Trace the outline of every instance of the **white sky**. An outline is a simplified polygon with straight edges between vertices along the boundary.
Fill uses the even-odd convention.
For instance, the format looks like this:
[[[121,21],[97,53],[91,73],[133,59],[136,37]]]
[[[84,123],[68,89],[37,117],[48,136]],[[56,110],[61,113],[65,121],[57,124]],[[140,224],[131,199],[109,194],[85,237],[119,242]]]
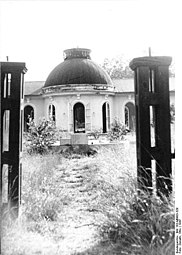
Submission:
[[[134,0],[120,0],[116,1],[0,1],[0,33],[1,37],[0,48],[0,61],[6,61],[6,56],[9,56],[9,61],[21,62],[25,62],[28,69],[25,80],[45,80],[52,69],[58,64],[63,61],[63,50],[65,49],[79,46],[92,49],[92,53],[91,57],[96,63],[101,63],[105,57],[113,57],[117,55],[123,55],[130,59],[141,56],[148,55],[148,47],[151,46],[152,50],[152,55],[168,55],[174,57],[175,44],[174,35],[175,6],[174,1],[164,1],[160,0],[156,1],[144,0],[146,1]]]

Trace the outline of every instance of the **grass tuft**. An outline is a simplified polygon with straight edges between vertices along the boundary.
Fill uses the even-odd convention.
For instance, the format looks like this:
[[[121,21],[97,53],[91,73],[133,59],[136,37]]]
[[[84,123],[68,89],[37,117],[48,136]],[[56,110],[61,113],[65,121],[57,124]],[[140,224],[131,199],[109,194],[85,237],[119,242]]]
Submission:
[[[23,176],[22,199],[21,213],[18,219],[14,221],[6,215],[3,221],[3,255],[10,255],[15,254],[19,255],[50,254],[57,255],[61,254],[66,255],[75,254],[90,254],[94,255],[98,254],[113,255],[117,254],[142,255],[174,255],[174,229],[175,225],[174,206],[174,196],[172,193],[169,197],[152,195],[148,192],[142,191],[138,194],[137,184],[136,161],[135,149],[133,145],[125,143],[126,144],[115,145],[97,148],[93,158],[81,152],[77,153],[77,149],[68,152],[69,156],[64,157],[64,153],[57,152],[44,155],[33,155],[25,154],[23,160]],[[84,239],[86,235],[83,230],[88,227],[91,234],[93,226],[97,231],[97,239],[95,244],[91,239],[92,246],[83,246],[89,241]],[[79,154],[79,158],[74,156]]]
[[[97,182],[97,191],[99,195],[99,199],[94,203],[94,209],[101,212],[101,222],[100,233],[104,241],[110,242],[113,246],[113,251],[125,254],[142,254],[160,255],[174,254],[175,217],[174,212],[174,195],[172,194],[168,197],[165,196],[159,197],[148,192],[142,190],[138,193],[136,178],[135,167],[132,171],[132,161],[128,162],[129,158],[123,152],[122,147],[111,149],[105,149],[99,154],[98,159],[100,163],[100,170]],[[121,155],[125,157],[121,161]]]

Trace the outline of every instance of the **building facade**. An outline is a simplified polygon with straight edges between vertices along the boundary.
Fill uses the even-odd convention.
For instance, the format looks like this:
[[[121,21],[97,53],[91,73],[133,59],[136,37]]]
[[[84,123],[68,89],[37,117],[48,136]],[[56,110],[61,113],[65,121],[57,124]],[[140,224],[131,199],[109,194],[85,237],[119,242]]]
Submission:
[[[115,118],[119,119],[128,129],[133,130],[135,129],[135,115],[134,92],[134,79],[119,79],[111,80],[109,76],[101,67],[91,60],[90,55],[91,50],[82,48],[72,48],[64,51],[64,61],[53,69],[45,82],[25,82],[24,118],[24,130],[27,130],[28,115],[34,119],[36,123],[43,117],[47,119],[51,118],[55,121],[58,128],[70,133],[87,133],[94,130],[101,129],[103,133],[107,133],[111,126],[111,124]],[[175,102],[174,78],[170,78],[170,104],[174,104]]]

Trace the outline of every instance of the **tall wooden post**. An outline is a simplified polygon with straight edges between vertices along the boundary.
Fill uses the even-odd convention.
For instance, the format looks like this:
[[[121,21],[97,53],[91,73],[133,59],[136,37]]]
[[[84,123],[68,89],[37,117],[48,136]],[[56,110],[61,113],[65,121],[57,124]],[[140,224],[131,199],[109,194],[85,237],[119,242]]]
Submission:
[[[0,62],[0,72],[1,76],[0,78],[1,84],[0,88],[1,96],[0,94],[1,102],[1,190],[0,188],[2,197],[1,206],[4,207],[8,205],[16,216],[18,214],[18,210],[21,198],[21,191],[20,193],[21,185],[21,163],[22,141],[22,125],[23,111],[21,108],[21,103],[23,99],[23,93],[24,73],[26,72],[25,63],[5,62]]]
[[[168,69],[172,59],[171,57],[149,57],[134,58],[130,63],[130,68],[134,70],[135,78],[135,93],[136,115],[136,130],[137,152],[137,156],[138,178],[139,188],[150,190],[152,189],[152,165],[155,165],[156,177],[156,186],[158,195],[162,193],[167,195],[172,191],[171,170],[171,146],[170,123],[170,114],[169,91],[169,73]]]

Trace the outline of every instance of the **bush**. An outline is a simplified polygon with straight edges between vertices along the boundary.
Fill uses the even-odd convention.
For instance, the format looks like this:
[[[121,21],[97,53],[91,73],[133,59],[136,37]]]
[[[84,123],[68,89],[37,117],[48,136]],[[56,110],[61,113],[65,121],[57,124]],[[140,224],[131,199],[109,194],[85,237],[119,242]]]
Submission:
[[[102,133],[102,129],[101,128],[99,129],[94,129],[93,131],[89,132],[89,135],[95,137],[93,138],[97,140],[98,138],[99,140],[99,138]]]
[[[88,145],[70,145],[70,146],[60,149],[60,153],[66,158],[72,159],[75,158],[81,158],[85,156],[93,156],[97,154],[97,150],[95,147],[94,149],[92,148]]]
[[[29,128],[27,133],[25,133],[25,137],[26,141],[25,143],[27,150],[27,151],[29,154],[36,153],[42,154],[48,152],[52,145],[56,140],[57,131],[56,130],[55,122],[51,120],[47,120],[44,118],[37,124],[30,118],[29,117],[29,122],[28,124]]]
[[[126,135],[128,131],[127,130],[124,124],[123,124],[116,118],[115,118],[113,123],[111,124],[111,128],[109,132],[108,133],[108,137],[110,141],[118,140],[122,140],[124,136],[125,135]]]

